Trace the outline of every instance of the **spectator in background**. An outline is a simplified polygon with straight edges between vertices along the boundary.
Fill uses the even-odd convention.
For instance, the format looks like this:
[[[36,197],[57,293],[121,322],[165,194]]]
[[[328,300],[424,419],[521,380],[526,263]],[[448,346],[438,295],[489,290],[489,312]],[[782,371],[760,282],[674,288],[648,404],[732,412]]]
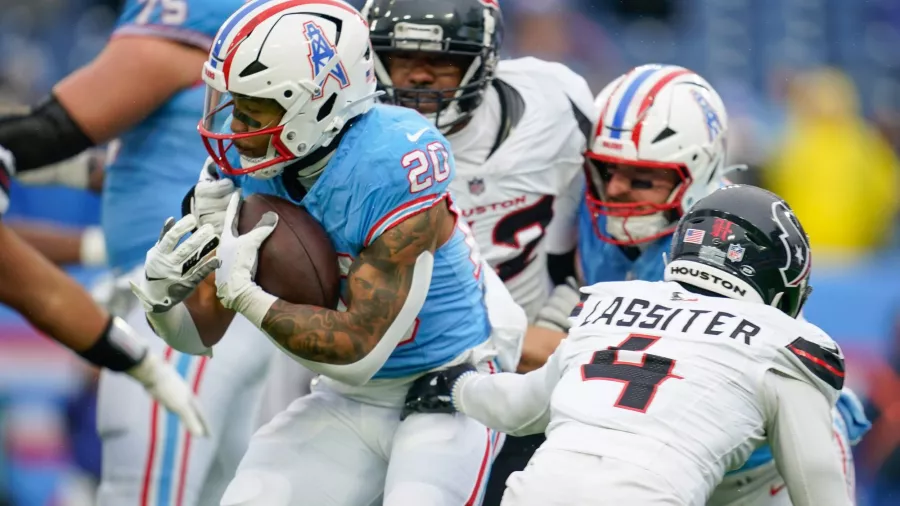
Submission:
[[[846,75],[835,69],[821,69],[799,75],[790,82],[788,93],[788,117],[785,135],[763,177],[763,184],[789,202],[803,223],[819,258],[852,258],[868,252],[888,242],[897,206],[898,192],[898,162],[889,145],[860,115],[857,93],[853,84]]]
[[[898,504],[900,493],[900,305],[893,316],[892,334],[884,362],[877,362],[866,367],[866,381],[870,386],[867,396],[869,400],[866,411],[873,424],[870,432],[857,448],[859,455],[857,472],[861,475],[863,480],[872,483],[872,496],[869,500],[870,506],[885,506]]]
[[[551,61],[565,61],[572,53],[572,39],[569,32],[570,27],[568,21],[571,14],[572,0],[527,0],[515,2],[512,11],[514,15],[510,26],[515,26],[515,30],[519,35],[515,51],[520,54],[532,56]]]

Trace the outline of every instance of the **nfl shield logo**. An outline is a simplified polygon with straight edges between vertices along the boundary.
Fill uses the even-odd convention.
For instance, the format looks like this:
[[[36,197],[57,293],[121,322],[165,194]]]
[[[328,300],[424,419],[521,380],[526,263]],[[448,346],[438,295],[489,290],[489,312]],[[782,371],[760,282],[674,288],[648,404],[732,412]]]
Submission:
[[[478,195],[482,194],[485,190],[485,184],[483,178],[474,178],[468,181],[468,187],[470,192],[474,195]]]
[[[739,262],[744,258],[745,248],[737,244],[731,244],[728,249],[727,253],[727,257],[729,261],[735,262]]]

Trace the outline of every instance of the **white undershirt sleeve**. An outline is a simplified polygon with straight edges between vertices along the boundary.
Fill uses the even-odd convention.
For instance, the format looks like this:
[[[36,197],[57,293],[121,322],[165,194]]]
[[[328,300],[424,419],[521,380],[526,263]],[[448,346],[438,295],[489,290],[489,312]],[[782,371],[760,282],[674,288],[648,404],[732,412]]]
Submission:
[[[784,376],[773,371],[768,371],[765,381],[765,402],[768,422],[766,429],[777,467],[787,486],[793,506],[852,506],[841,466],[842,461],[832,431],[832,408],[822,393],[809,383]]]
[[[515,436],[522,436],[544,432],[550,419],[550,401],[552,393],[561,375],[558,355],[562,344],[543,367],[523,375],[514,373],[484,374],[472,374],[461,378],[454,389],[453,401],[458,411],[482,423],[492,429]]]

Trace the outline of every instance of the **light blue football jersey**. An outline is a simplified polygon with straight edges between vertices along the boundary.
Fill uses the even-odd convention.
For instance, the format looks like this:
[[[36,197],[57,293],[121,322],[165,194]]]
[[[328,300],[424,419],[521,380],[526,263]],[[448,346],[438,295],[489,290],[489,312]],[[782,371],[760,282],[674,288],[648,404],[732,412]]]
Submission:
[[[649,281],[657,281],[663,279],[664,269],[663,254],[668,252],[671,241],[670,234],[658,239],[647,245],[641,255],[632,261],[622,251],[620,247],[602,241],[595,232],[590,213],[583,197],[578,212],[578,249],[581,269],[583,273],[585,283],[589,285],[601,282],[621,281],[634,279]],[[601,216],[597,218],[599,227],[606,227],[605,217]]]
[[[410,109],[384,105],[377,105],[367,113],[357,118],[344,134],[321,175],[300,200],[292,198],[286,189],[282,175],[267,180],[255,179],[247,175],[233,178],[246,196],[256,193],[276,195],[302,205],[326,230],[337,252],[347,262],[342,262],[342,273],[346,274],[349,262],[387,230],[406,219],[435,205],[442,205],[449,196],[449,184],[455,171],[454,160],[448,149],[449,143],[425,117]],[[458,226],[451,238],[436,251],[430,289],[411,336],[400,343],[375,378],[395,378],[423,372],[446,363],[463,352],[487,340],[490,332],[484,299],[483,281],[463,231]]]
[[[182,198],[197,181],[207,154],[196,127],[203,113],[204,89],[199,66],[196,86],[180,91],[153,113],[119,138],[117,153],[106,168],[101,222],[105,233],[110,265],[121,273],[143,263],[147,251],[154,245],[163,222],[170,216],[179,217]],[[171,40],[207,51],[220,27],[231,14],[243,4],[243,0],[183,0],[161,1],[127,0],[112,36],[148,36]]]

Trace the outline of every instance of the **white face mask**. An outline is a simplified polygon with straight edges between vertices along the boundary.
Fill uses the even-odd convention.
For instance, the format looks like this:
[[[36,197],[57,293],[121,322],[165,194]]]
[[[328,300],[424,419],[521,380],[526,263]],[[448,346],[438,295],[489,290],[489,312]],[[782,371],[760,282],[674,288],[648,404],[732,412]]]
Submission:
[[[609,235],[620,241],[639,241],[653,236],[658,234],[663,230],[672,224],[661,211],[650,215],[642,216],[619,217],[609,216],[606,217],[606,230]]]

